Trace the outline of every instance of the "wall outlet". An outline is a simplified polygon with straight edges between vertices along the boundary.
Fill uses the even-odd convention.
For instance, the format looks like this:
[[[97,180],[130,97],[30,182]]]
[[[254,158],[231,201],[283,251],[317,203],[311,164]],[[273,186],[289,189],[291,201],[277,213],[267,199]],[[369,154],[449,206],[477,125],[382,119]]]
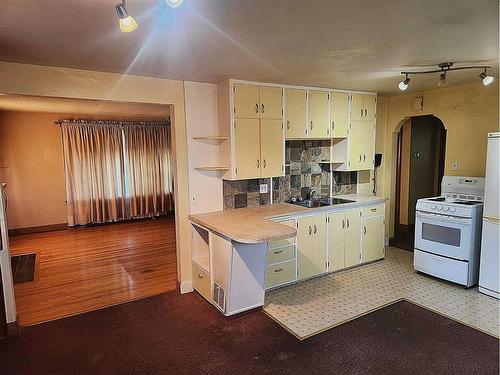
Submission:
[[[457,161],[453,161],[451,164],[451,170],[456,171],[458,171],[458,163]]]
[[[268,184],[260,184],[260,193],[264,194],[267,193],[268,193]]]

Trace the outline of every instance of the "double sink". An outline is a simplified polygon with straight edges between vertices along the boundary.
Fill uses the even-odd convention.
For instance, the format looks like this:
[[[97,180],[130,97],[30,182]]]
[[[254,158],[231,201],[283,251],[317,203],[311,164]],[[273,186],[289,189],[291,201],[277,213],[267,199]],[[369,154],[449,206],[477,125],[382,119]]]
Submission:
[[[314,208],[327,206],[331,206],[335,205],[356,202],[352,200],[343,199],[339,198],[334,198],[328,197],[330,198],[309,199],[293,202],[288,202],[291,204],[297,205],[303,207],[310,208]]]

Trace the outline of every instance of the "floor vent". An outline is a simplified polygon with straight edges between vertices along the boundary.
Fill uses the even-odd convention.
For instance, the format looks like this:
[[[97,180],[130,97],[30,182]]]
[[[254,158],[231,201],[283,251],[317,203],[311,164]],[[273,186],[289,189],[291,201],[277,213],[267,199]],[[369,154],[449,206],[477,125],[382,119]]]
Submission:
[[[213,302],[218,306],[221,311],[225,312],[225,292],[223,288],[219,285],[216,283],[214,283],[213,288]]]

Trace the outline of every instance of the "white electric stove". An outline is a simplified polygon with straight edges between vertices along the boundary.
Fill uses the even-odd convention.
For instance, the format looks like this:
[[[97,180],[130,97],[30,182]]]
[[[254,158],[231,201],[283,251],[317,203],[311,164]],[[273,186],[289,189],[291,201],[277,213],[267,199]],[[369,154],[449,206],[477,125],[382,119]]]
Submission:
[[[469,287],[478,283],[478,278],[484,187],[484,178],[476,177],[444,176],[441,185],[442,196],[429,198],[419,199],[416,206],[414,268],[417,271],[424,273]]]

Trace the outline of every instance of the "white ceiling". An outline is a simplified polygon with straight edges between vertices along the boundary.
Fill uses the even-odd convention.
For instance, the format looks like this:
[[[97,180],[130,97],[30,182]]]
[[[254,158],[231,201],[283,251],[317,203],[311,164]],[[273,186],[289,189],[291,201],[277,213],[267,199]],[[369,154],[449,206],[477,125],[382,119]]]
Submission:
[[[499,52],[499,0],[212,0],[187,0],[177,9],[170,8],[161,0],[128,0],[128,10],[139,21],[139,28],[131,34],[119,33],[114,6],[118,1],[92,0],[0,0],[0,60],[208,82],[217,82],[228,78],[351,89],[359,89],[390,93],[396,92],[401,70],[419,69],[445,61],[495,65],[494,74],[498,74]],[[479,71],[458,71],[449,75],[449,84],[477,82]],[[410,90],[435,87],[438,77],[415,76]]]

